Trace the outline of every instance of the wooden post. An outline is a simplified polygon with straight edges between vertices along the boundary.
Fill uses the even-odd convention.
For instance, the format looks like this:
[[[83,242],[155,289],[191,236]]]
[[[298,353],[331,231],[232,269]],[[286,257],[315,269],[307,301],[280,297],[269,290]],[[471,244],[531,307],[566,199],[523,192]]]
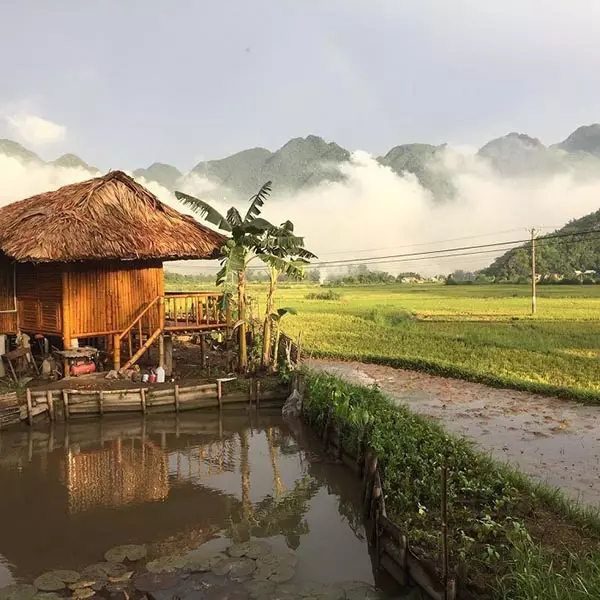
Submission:
[[[119,334],[114,334],[113,342],[113,346],[114,366],[113,365],[114,370],[119,371],[121,367],[121,354],[120,350],[121,340]]]
[[[254,380],[255,379],[251,378],[247,381],[249,381],[249,405],[251,406],[252,404],[254,388]]]
[[[71,327],[71,317],[70,304],[71,292],[69,284],[69,274],[66,269],[71,267],[65,267],[61,273],[62,299],[61,305],[62,311],[62,328],[63,346],[64,350],[70,349],[71,341],[71,336],[72,332]],[[70,369],[69,362],[66,358],[63,363],[64,371],[64,377],[68,377],[70,374]]]
[[[256,407],[259,408],[260,406],[260,390],[261,384],[260,380],[256,381],[255,395],[256,403]]]
[[[158,351],[159,355],[158,359],[158,363],[164,370],[165,364],[165,346],[164,335],[160,333],[158,341]],[[166,376],[166,371],[165,374]]]
[[[173,341],[171,335],[165,335],[164,338],[164,365],[165,373],[166,377],[171,377],[173,373]]]
[[[217,395],[219,410],[221,410],[222,406],[222,381],[219,379],[217,379]]]
[[[444,460],[441,475],[441,508],[442,542],[442,581],[444,588],[444,600],[448,600],[448,572],[449,568],[448,547],[447,514],[447,466]]]
[[[147,411],[146,406],[146,391],[143,387],[140,390],[140,394],[142,413],[145,415]]]
[[[53,398],[52,391],[48,390],[46,395],[47,399],[48,409],[49,420],[52,421],[54,420],[54,413]]]
[[[177,414],[179,411],[179,403],[180,399],[179,395],[180,395],[179,385],[177,384],[176,383],[174,390],[174,395],[175,409]]]
[[[103,416],[104,412],[104,393],[101,389],[101,391],[99,391],[99,412],[100,416]]]
[[[69,405],[68,392],[67,390],[63,390],[62,395],[63,393],[64,418],[66,422],[69,420]]]
[[[297,349],[296,364],[300,364],[301,360],[302,346],[302,330],[300,330],[298,334],[297,341]]]
[[[201,365],[201,369],[204,369],[206,365],[205,364],[205,360],[206,358],[205,354],[204,337],[201,333],[200,335],[200,351]]]
[[[33,424],[32,405],[31,391],[30,388],[27,388],[26,393],[27,411],[28,419],[28,423],[30,426]]]

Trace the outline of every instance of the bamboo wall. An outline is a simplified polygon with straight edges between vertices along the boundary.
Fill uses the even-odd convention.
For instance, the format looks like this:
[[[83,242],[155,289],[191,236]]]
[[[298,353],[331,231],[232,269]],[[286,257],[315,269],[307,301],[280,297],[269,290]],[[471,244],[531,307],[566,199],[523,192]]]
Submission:
[[[12,262],[5,256],[0,256],[0,312],[14,309],[14,267]],[[17,312],[7,313],[2,312],[0,315],[0,333],[16,333],[17,329]]]
[[[62,295],[63,291],[59,265],[49,264],[17,263],[16,282],[18,302],[18,324],[21,329],[28,332],[60,335],[62,331]]]
[[[164,279],[161,261],[114,261],[98,263],[90,262],[67,265],[63,273],[64,299],[63,313],[65,337],[75,338],[109,334],[123,331],[143,309],[146,305],[159,295],[164,294]],[[159,324],[159,305],[150,311],[151,328],[156,329]]]

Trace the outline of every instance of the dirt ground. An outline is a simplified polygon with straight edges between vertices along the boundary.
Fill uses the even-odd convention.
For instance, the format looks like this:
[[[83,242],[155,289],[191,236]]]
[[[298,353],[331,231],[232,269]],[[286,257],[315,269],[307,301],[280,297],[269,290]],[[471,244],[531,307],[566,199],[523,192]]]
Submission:
[[[225,351],[217,348],[207,347],[205,368],[202,367],[200,344],[195,343],[187,336],[173,341],[173,374],[162,384],[155,384],[143,383],[144,387],[152,386],[153,389],[167,388],[172,387],[176,384],[185,385],[196,385],[212,382],[219,376],[226,376],[227,356]],[[34,379],[28,383],[28,387],[40,389],[77,389],[102,390],[139,388],[142,384],[139,380],[130,380],[125,378],[111,379],[106,379],[107,371],[73,377],[51,381],[40,377]],[[140,374],[148,372],[157,366],[157,358],[154,354],[143,357],[140,363]]]
[[[376,383],[386,395],[416,411],[438,419],[448,430],[471,439],[483,450],[490,452],[495,459],[507,461],[535,479],[559,488],[569,497],[589,505],[600,506],[600,407],[583,405],[575,402],[510,390],[493,388],[480,384],[439,377],[417,372],[352,362],[313,360],[309,366],[331,372],[355,383],[366,385]]]

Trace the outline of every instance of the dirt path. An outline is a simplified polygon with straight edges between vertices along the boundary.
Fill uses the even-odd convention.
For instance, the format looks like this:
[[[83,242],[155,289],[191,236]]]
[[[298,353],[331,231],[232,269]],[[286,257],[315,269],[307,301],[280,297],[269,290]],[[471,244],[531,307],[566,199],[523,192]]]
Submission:
[[[504,389],[499,389],[460,380],[443,378],[417,372],[352,362],[313,360],[310,367],[326,370],[353,382],[365,385],[377,383],[386,395],[442,422],[448,430],[474,440],[483,449],[491,452],[496,459],[507,460],[533,478],[560,488],[566,495],[590,505],[600,506],[600,407],[583,405],[574,402]]]

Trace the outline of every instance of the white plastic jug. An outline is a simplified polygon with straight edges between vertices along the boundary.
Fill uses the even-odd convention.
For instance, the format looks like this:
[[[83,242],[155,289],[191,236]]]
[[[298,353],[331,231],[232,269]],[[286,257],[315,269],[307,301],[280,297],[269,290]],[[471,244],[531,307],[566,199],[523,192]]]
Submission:
[[[165,370],[162,366],[158,366],[156,370],[156,382],[159,383],[164,383],[165,381]]]

